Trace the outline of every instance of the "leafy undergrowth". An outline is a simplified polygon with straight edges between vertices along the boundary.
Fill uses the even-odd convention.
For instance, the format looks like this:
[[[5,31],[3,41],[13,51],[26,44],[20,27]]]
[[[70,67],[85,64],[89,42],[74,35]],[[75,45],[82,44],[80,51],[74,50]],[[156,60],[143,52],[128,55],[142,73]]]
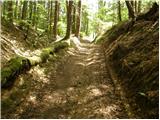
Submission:
[[[115,72],[120,79],[119,81],[123,87],[124,91],[126,91],[126,95],[129,99],[129,103],[134,103],[133,100],[137,104],[131,104],[134,112],[143,118],[158,118],[159,94],[159,70],[158,65],[159,67],[158,53],[159,27],[158,23],[159,19],[157,15],[158,15],[158,6],[153,14],[151,11],[151,10],[145,14],[142,15],[136,20],[127,21],[120,24],[107,31],[102,36],[97,39],[97,43],[101,42],[105,51],[106,56]]]

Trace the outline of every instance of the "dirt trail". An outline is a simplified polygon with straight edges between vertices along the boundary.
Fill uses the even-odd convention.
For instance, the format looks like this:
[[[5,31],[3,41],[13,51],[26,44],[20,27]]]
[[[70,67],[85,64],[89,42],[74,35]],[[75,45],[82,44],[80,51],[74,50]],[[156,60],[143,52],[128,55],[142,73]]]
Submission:
[[[55,62],[51,61],[48,62],[42,66],[37,66],[30,70],[25,76],[29,76],[28,79],[31,83],[28,93],[22,103],[15,107],[15,111],[8,113],[8,115],[4,115],[4,117],[7,116],[7,118],[129,118],[122,101],[119,96],[115,92],[115,87],[106,67],[105,60],[102,48],[98,45],[94,45],[89,43],[82,42],[79,48],[69,48],[65,55],[60,60]]]

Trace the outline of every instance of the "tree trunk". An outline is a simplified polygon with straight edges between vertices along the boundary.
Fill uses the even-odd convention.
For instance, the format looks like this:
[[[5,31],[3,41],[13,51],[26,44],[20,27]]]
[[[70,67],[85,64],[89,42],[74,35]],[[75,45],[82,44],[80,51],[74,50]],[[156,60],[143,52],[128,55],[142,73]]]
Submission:
[[[121,5],[120,0],[118,2],[118,16],[120,23],[122,21],[121,14]]]
[[[53,55],[62,49],[63,49],[69,46],[69,44],[65,41],[61,41],[59,42],[55,42],[52,47],[43,49],[41,50],[40,54],[34,55],[36,56],[28,57],[16,56],[16,57],[9,60],[6,64],[1,70],[1,86],[2,88],[11,87],[9,86],[13,85],[15,78],[23,72],[29,70],[31,67],[41,63],[45,63],[51,54],[52,55]]]
[[[137,5],[138,7],[137,0],[135,0],[135,5],[134,3],[135,7],[135,12],[136,16],[138,12],[138,8]]]
[[[22,14],[22,15],[21,19],[24,20],[26,19],[27,15],[27,11],[28,1],[25,0],[23,3]]]
[[[138,2],[138,13],[142,12],[141,11],[141,5],[142,1],[140,0]]]
[[[59,14],[59,1],[55,1],[55,7],[54,16],[54,20],[53,33],[53,37],[56,41],[57,37],[57,25]]]
[[[30,11],[29,16],[30,23],[32,19],[33,7],[33,1],[29,1],[30,5],[29,6]]]
[[[125,3],[126,1],[126,5],[128,9],[129,18],[133,18],[131,19],[135,18],[135,14],[132,6],[130,2],[126,0]]]
[[[35,0],[33,3],[33,13],[32,24],[35,29],[37,25],[36,26],[36,22],[37,10],[37,4]]]
[[[21,7],[23,3],[22,1],[19,1],[18,10],[18,19],[20,20],[21,19],[22,11],[22,7]]]
[[[74,4],[73,7],[73,17],[72,30],[72,34],[75,34],[76,28],[76,4]]]
[[[86,30],[85,31],[86,35],[90,34],[88,33],[89,27],[89,19],[87,17],[86,22]]]
[[[75,36],[78,37],[79,37],[79,35],[81,24],[81,0],[79,0],[78,3],[78,12],[76,24],[76,31]]]
[[[66,39],[70,38],[71,31],[72,25],[72,14],[71,16],[72,12],[72,9],[73,1],[69,1],[71,0],[67,1],[66,1],[67,15],[67,23],[66,36],[62,39]]]
[[[18,0],[14,1],[16,2],[15,5],[14,14],[14,18],[17,19],[18,6]]]
[[[35,30],[37,30],[39,22],[40,9],[39,5],[40,5],[42,1],[37,1],[36,5],[37,3],[36,12],[36,19]]]
[[[7,1],[8,3],[8,12],[7,17],[10,23],[13,23],[13,1]]]
[[[50,11],[49,14],[49,28],[48,35],[49,33],[49,38],[51,38],[52,31],[52,27],[53,17],[53,1],[50,1],[50,2],[49,6],[50,4],[49,11]]]

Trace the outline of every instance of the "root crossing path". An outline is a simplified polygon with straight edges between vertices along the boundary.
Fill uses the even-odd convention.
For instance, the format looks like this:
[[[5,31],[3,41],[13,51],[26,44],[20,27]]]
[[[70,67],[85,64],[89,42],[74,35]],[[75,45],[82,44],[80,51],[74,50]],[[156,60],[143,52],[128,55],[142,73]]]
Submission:
[[[105,62],[105,57],[102,49],[99,45],[95,45],[85,42],[83,42],[76,47],[69,48],[61,58],[61,59],[54,62],[52,60],[47,62],[42,66],[37,66],[33,68],[26,74],[21,76],[25,80],[30,81],[30,87],[27,93],[20,104],[15,107],[15,110],[9,113],[3,117],[16,118],[76,118],[129,118],[123,102],[120,98],[115,92],[115,86],[106,67]]]

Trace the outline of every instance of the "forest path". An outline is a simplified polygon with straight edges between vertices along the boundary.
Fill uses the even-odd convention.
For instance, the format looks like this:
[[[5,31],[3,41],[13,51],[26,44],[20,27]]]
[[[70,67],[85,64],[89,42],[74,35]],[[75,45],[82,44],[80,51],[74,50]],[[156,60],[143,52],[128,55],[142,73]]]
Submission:
[[[25,76],[31,76],[27,78],[32,82],[29,89],[29,93],[25,97],[22,103],[18,106],[14,112],[10,113],[8,117],[13,118],[128,118],[128,116],[122,101],[119,96],[115,92],[115,87],[107,69],[106,70],[105,59],[102,48],[98,45],[94,45],[86,42],[82,42],[78,47],[74,47],[70,48],[62,58],[56,62],[50,61],[46,63],[42,66],[37,66],[31,69]]]

